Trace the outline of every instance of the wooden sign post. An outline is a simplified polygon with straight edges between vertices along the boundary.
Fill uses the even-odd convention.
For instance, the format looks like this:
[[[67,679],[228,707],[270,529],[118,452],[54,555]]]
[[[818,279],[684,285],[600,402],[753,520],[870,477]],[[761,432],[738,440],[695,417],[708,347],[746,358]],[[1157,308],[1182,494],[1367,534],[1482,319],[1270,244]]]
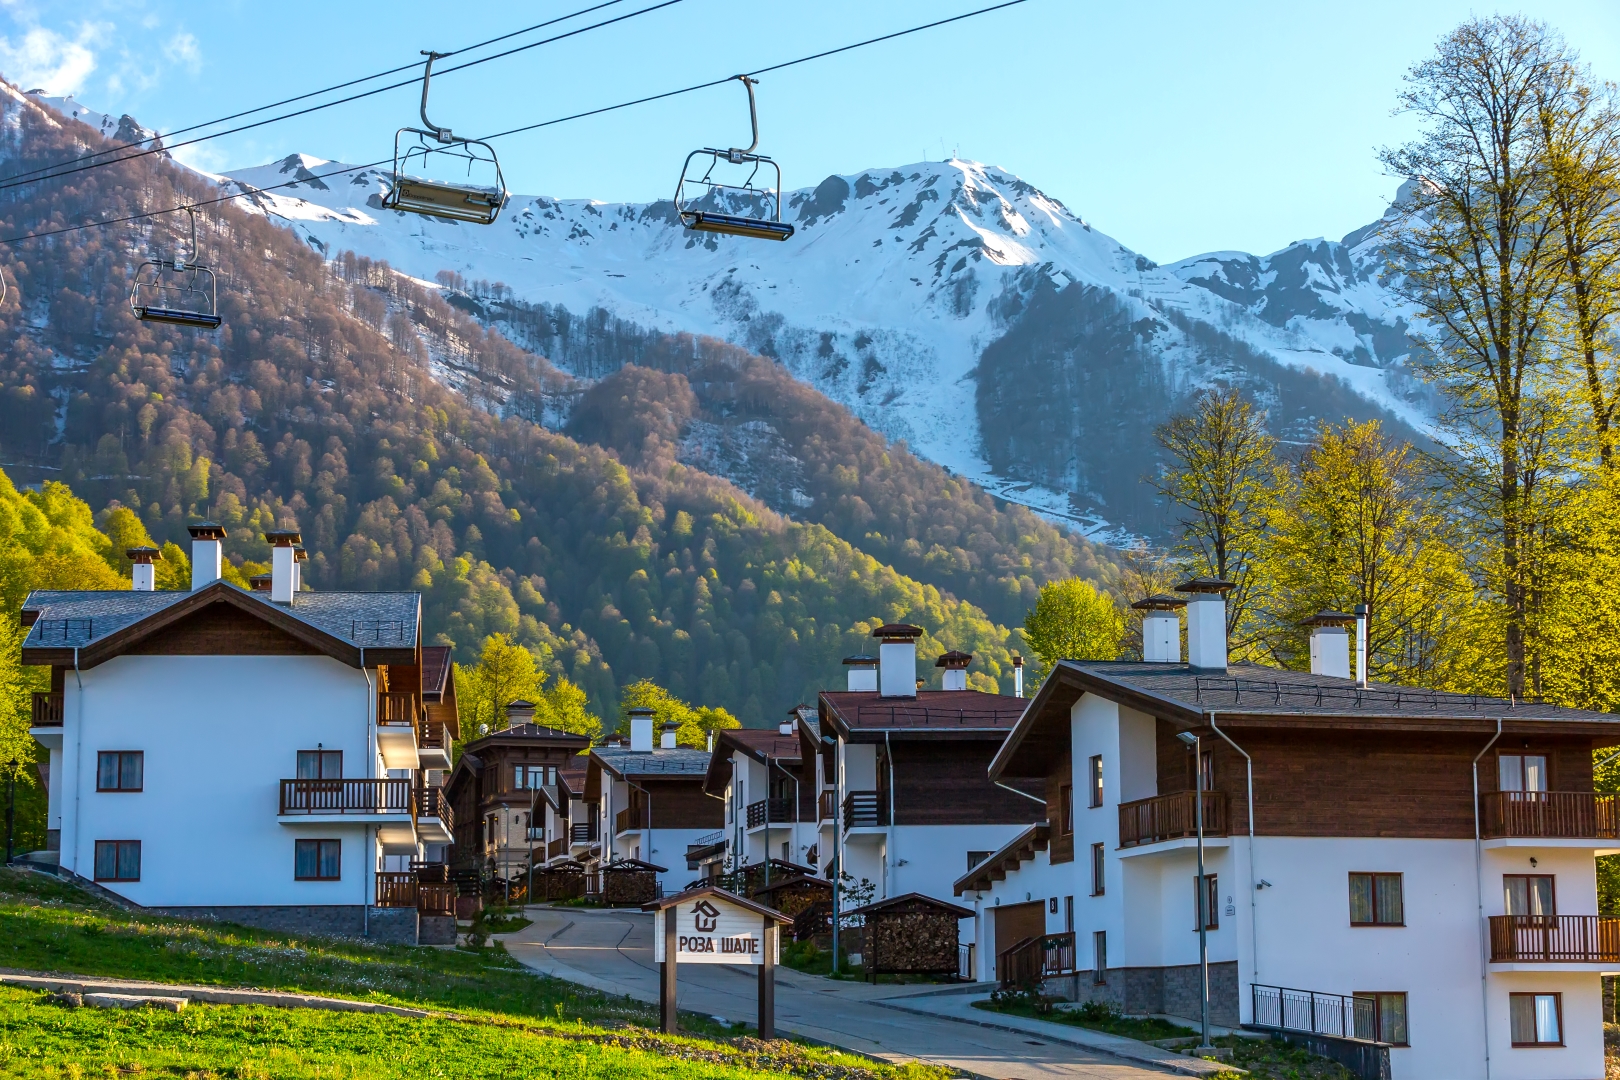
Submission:
[[[678,963],[707,963],[757,966],[758,970],[758,1030],[760,1039],[774,1039],[774,983],[780,927],[793,921],[779,912],[718,888],[703,886],[646,904],[643,909],[655,912],[654,959],[661,965],[660,994],[661,1029],[668,1034],[677,1032],[676,975]]]

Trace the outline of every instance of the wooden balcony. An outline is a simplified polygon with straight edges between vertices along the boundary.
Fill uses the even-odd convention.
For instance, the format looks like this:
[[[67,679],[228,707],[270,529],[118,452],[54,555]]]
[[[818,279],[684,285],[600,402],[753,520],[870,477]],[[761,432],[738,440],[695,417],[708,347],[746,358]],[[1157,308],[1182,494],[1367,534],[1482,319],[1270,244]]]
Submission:
[[[818,797],[817,806],[817,823],[833,820],[835,816],[836,798],[836,792],[831,789],[822,791]]]
[[[1509,792],[1484,793],[1480,797],[1482,836],[1488,839],[1514,838],[1620,840],[1620,795],[1587,792]]]
[[[421,768],[447,769],[451,766],[450,755],[453,740],[444,722],[428,719],[424,714],[418,726],[418,751]]]
[[[615,835],[634,830],[646,829],[650,827],[650,808],[643,806],[629,806],[618,811],[615,817]]]
[[[418,717],[415,695],[401,692],[382,692],[377,695],[377,741],[385,766],[392,769],[420,769]]]
[[[1120,804],[1119,809],[1120,847],[1131,847],[1197,836],[1196,792],[1186,791]],[[1229,833],[1228,801],[1225,792],[1204,792],[1203,797],[1204,836],[1226,837]]]
[[[597,824],[594,815],[589,821],[572,823],[570,829],[570,840],[572,844],[589,844],[597,842]]]
[[[377,872],[375,884],[375,905],[379,907],[415,907],[421,914],[453,916],[455,908],[456,886],[445,882],[423,882],[415,871],[401,872]]]
[[[1075,935],[1073,931],[1025,938],[997,956],[997,979],[1003,988],[1034,987],[1045,977],[1072,974],[1075,970]]]
[[[453,843],[454,815],[450,802],[442,788],[425,786],[414,789],[415,816],[420,839],[425,843]]]
[[[1578,915],[1521,916],[1493,916],[1489,918],[1491,963],[1571,963],[1620,964],[1620,918]]]
[[[546,859],[549,861],[568,854],[569,840],[563,836],[549,842],[546,849]]]
[[[63,725],[64,695],[60,693],[34,692],[32,696],[32,715],[31,726],[36,727],[49,727]]]
[[[843,826],[846,831],[852,828],[873,827],[883,827],[887,825],[887,809],[877,791],[852,791],[847,794],[843,806]]]
[[[416,804],[409,779],[281,779],[279,816],[288,817],[296,816],[329,817],[333,816],[384,817],[415,816]]]
[[[789,798],[769,798],[749,804],[746,809],[746,827],[751,830],[769,823],[791,823],[793,819],[793,800]]]

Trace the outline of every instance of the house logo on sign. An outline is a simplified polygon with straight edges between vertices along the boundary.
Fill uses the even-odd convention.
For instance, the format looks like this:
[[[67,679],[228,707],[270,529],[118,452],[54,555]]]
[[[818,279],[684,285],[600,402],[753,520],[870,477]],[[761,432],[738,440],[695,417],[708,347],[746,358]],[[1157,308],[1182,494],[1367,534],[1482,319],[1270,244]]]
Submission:
[[[702,933],[712,933],[718,926],[720,911],[706,899],[697,902],[691,910],[694,917],[694,925],[697,932]]]

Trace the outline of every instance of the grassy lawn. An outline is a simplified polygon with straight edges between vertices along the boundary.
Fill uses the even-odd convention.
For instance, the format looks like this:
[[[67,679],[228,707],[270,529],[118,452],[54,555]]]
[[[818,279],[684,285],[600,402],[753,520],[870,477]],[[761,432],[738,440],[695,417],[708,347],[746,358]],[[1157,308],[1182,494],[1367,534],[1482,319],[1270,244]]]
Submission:
[[[0,868],[0,968],[297,991],[457,1012],[464,1018],[412,1019],[379,1015],[193,1004],[181,1013],[71,1009],[45,1003],[45,994],[0,988],[0,1077],[138,1074],[162,1077],[455,1077],[721,1077],[776,1074],[871,1080],[943,1080],[944,1071],[918,1066],[897,1068],[821,1048],[743,1039],[705,1017],[682,1014],[691,1037],[670,1038],[644,1030],[657,1022],[652,1007],[530,973],[498,947],[480,951],[413,948],[271,933],[233,926],[128,915],[45,876]]]

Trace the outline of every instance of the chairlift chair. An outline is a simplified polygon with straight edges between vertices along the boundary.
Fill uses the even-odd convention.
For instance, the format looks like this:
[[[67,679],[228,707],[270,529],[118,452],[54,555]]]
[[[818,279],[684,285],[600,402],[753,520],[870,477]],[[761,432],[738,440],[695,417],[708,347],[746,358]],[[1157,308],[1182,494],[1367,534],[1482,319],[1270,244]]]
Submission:
[[[138,320],[213,330],[223,323],[218,311],[215,276],[211,268],[199,262],[195,209],[187,207],[191,230],[191,254],[189,260],[148,260],[137,269],[129,300],[132,312]]]
[[[445,55],[425,50],[426,61],[421,102],[422,129],[403,127],[396,132],[392,182],[381,204],[386,208],[484,225],[493,224],[509,197],[495,152],[488,143],[454,135],[449,128],[434,125],[426,113],[433,61]],[[468,180],[462,183],[430,178],[422,174],[449,161],[465,168]],[[486,173],[493,171],[493,186],[471,183],[475,171]]]
[[[755,153],[759,138],[754,86],[758,80],[739,74],[736,79],[744,84],[748,94],[753,141],[747,149],[732,148],[725,150],[709,148],[693,151],[686,159],[674,199],[675,209],[683,225],[690,230],[780,241],[790,238],[795,232],[793,225],[781,221],[781,175],[779,166],[769,157]],[[768,200],[772,215],[755,217],[689,208],[686,192],[688,184],[703,186],[705,196],[725,191],[734,191],[753,199]],[[742,184],[725,184],[713,178],[714,169],[722,162],[737,165],[753,164],[753,170]],[[775,173],[774,185],[755,188],[754,181],[763,166],[769,166]],[[708,163],[701,176],[693,176],[693,162],[702,159]]]

